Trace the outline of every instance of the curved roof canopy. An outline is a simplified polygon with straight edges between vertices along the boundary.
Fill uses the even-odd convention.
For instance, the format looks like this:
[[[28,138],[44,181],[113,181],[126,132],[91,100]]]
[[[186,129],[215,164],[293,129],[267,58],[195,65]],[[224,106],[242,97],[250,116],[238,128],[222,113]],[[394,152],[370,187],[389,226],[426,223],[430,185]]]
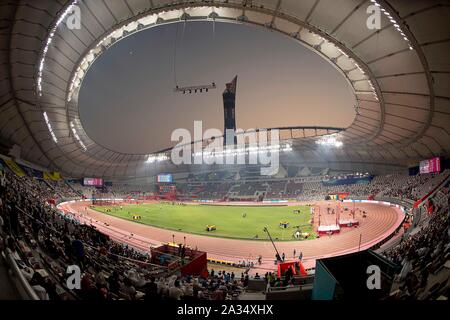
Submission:
[[[359,107],[359,112],[351,126],[336,136],[345,146],[322,153],[315,145],[314,139],[293,139],[293,148],[312,151],[307,160],[315,161],[326,157],[338,162],[405,164],[414,163],[421,159],[450,153],[450,126],[449,77],[450,63],[447,56],[450,51],[449,5],[447,1],[357,0],[276,0],[182,1],[166,0],[42,1],[22,0],[1,5],[1,32],[0,126],[0,138],[21,146],[23,158],[73,176],[130,177],[149,175],[154,168],[146,162],[148,156],[118,153],[99,146],[85,134],[78,117],[78,93],[85,74],[96,58],[116,42],[130,34],[155,25],[189,19],[200,19],[255,24],[287,35],[307,46],[335,65],[352,84]],[[81,29],[68,28],[65,21],[73,18],[79,7],[81,15]],[[380,28],[369,29],[367,22],[378,9],[380,13]]]

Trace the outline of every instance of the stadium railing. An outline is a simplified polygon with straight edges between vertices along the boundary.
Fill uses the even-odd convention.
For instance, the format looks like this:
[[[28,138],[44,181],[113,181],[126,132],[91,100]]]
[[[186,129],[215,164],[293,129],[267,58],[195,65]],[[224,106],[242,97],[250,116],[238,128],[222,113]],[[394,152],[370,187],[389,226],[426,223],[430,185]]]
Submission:
[[[270,287],[266,293],[266,300],[309,300],[311,297],[313,286],[311,283],[306,285],[297,286],[291,287]]]
[[[378,201],[382,201],[391,203],[396,204],[402,206],[406,209],[410,209],[413,207],[414,203],[415,202],[409,199],[394,198],[390,197],[375,197],[375,200]]]

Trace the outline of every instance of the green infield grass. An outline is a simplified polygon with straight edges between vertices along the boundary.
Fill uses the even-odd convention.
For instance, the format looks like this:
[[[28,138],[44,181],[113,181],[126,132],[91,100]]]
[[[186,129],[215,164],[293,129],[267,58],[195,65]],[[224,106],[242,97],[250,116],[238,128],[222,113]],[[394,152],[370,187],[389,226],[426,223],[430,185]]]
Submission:
[[[310,208],[306,206],[230,206],[196,205],[160,203],[154,204],[124,205],[121,210],[119,206],[93,206],[94,210],[128,220],[157,227],[190,233],[229,238],[264,240],[268,240],[267,234],[262,230],[267,227],[274,241],[299,241],[292,236],[299,229],[301,233],[309,233],[308,239],[314,239],[316,235],[310,223]],[[217,230],[206,232],[206,225],[215,225]],[[289,222],[287,229],[280,227],[280,222]],[[139,220],[134,220],[132,216],[140,216]],[[300,210],[300,213],[294,213],[294,210]]]

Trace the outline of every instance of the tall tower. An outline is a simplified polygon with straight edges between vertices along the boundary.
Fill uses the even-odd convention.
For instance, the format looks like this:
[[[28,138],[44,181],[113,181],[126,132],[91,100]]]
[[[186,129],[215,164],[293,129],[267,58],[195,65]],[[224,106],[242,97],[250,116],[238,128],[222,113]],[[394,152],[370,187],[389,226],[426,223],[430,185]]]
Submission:
[[[237,140],[235,134],[236,129],[235,108],[236,89],[237,85],[237,76],[235,76],[231,83],[227,83],[225,91],[223,93],[224,115],[224,144],[227,144],[227,131],[229,134],[231,129],[233,131],[234,143],[235,144]],[[231,140],[229,143],[232,144]]]

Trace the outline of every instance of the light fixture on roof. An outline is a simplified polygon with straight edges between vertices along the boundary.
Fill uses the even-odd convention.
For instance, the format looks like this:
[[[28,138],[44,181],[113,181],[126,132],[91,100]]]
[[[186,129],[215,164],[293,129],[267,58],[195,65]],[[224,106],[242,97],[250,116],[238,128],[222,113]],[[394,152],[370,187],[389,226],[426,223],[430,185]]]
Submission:
[[[69,13],[71,12],[78,1],[79,0],[74,0],[64,11],[60,16],[48,35],[43,49],[41,59],[39,65],[37,79],[37,88],[39,97],[43,96],[42,95],[42,84],[43,70],[45,66],[46,56],[50,46],[52,42],[56,31],[59,26]]]
[[[71,129],[73,134],[75,138],[78,142],[84,151],[87,151],[87,147],[86,147],[76,131],[74,123],[71,120],[70,125]]]
[[[43,115],[47,126],[49,131],[52,138],[55,143],[58,143],[58,140],[54,132],[50,122],[48,116],[46,112],[43,112]]]
[[[377,93],[375,88],[370,79],[369,81],[368,79],[368,83],[376,100],[379,101]]]
[[[329,136],[325,136],[316,141],[316,144],[323,146],[327,146],[339,148],[343,146],[343,142],[338,140],[335,135],[331,135]]]
[[[283,143],[279,144],[266,146],[239,147],[232,146],[220,151],[210,152],[201,151],[191,154],[195,157],[202,157],[205,159],[217,158],[221,158],[225,156],[233,156],[268,153],[269,152],[288,152],[292,151],[292,145],[289,143]]]
[[[409,49],[412,50],[413,50],[413,46],[412,48],[410,41],[404,33],[400,26],[400,25],[390,14],[387,10],[383,8],[375,1],[370,0],[372,1],[371,2],[380,7],[381,7],[381,11],[385,14],[388,19],[393,25],[396,30],[400,33],[403,38],[408,44]]]
[[[158,154],[155,154],[149,155],[146,161],[146,163],[153,163],[165,161],[169,159],[169,158],[166,154],[162,153]]]

